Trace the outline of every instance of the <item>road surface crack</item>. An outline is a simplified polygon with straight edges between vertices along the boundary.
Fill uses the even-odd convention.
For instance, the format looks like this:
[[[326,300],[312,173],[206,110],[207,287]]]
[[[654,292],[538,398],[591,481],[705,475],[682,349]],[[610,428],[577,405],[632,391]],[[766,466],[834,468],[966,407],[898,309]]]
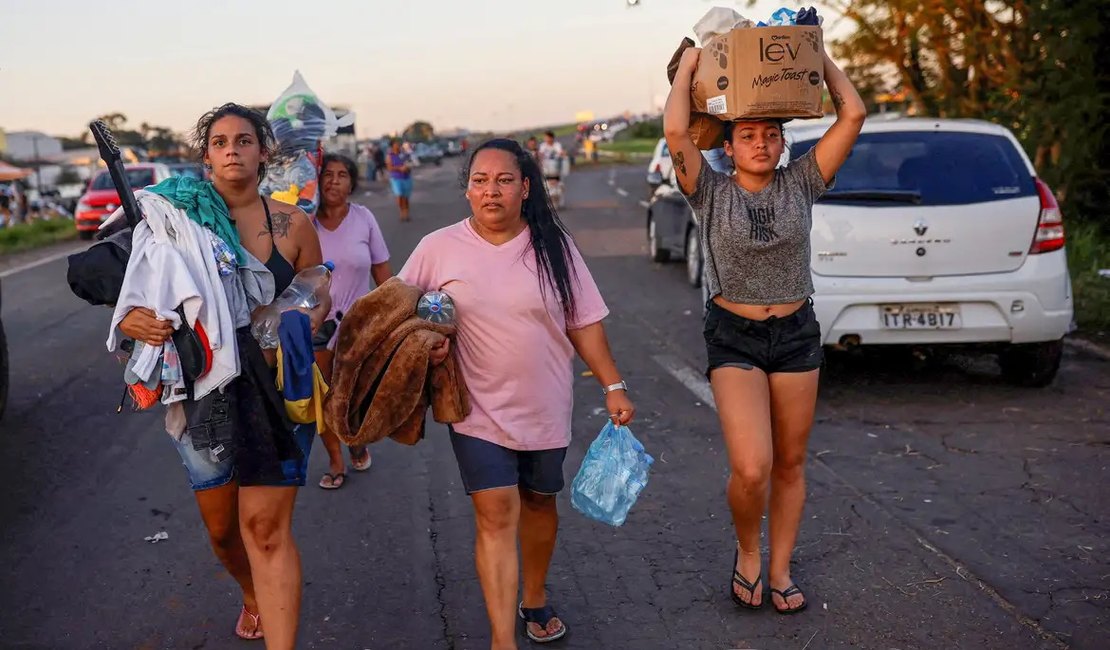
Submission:
[[[441,623],[441,632],[443,640],[446,644],[447,650],[456,650],[456,645],[453,633],[451,632],[447,612],[447,605],[445,596],[446,582],[438,545],[438,537],[435,501],[433,493],[429,491],[428,503],[429,519],[428,529],[433,558],[434,579],[436,586],[436,598],[438,609],[438,613]]]

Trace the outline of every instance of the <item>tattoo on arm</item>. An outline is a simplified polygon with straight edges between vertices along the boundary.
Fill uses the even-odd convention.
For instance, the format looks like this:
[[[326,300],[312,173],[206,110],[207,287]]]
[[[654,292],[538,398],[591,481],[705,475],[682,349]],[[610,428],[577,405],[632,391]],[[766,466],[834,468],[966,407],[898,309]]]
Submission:
[[[830,97],[835,109],[838,111],[840,110],[844,103],[844,99],[842,93],[834,89],[830,91]]]
[[[265,230],[260,233],[259,237],[269,236],[276,237],[288,237],[292,221],[293,213],[274,211],[271,218],[272,230]]]
[[[684,152],[676,152],[674,155],[674,160],[675,166],[682,175],[685,176],[687,175],[687,171],[685,161]]]

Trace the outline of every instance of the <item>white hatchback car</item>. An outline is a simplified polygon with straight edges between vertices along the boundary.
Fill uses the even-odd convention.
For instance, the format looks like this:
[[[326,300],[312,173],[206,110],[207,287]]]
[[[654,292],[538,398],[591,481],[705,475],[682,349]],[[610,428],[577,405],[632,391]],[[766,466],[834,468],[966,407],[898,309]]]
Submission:
[[[665,139],[660,138],[654,149],[653,154],[648,166],[646,179],[652,193],[662,184],[674,184],[673,167],[670,152]]]
[[[835,185],[813,208],[812,263],[815,308],[827,346],[976,344],[998,352],[1003,374],[1019,384],[1045,386],[1056,376],[1062,353],[1062,340],[1073,323],[1073,305],[1061,213],[1051,189],[1041,180],[1013,134],[1001,126],[979,121],[910,118],[868,120]],[[797,158],[810,150],[828,127],[828,122],[787,124],[788,158]]]

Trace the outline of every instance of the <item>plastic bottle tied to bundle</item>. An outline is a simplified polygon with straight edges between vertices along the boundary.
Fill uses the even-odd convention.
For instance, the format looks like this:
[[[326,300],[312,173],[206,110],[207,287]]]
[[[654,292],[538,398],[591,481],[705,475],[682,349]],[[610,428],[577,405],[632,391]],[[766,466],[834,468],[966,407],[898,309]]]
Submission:
[[[330,291],[331,275],[335,265],[329,261],[323,264],[305,269],[298,273],[288,288],[269,305],[261,310],[255,317],[252,326],[252,333],[263,349],[276,349],[279,343],[278,330],[282,313],[292,309],[312,309],[319,305],[324,296]]]
[[[449,295],[440,291],[433,291],[425,294],[420,298],[417,307],[417,313],[420,318],[438,324],[454,324],[456,313],[455,306]]]

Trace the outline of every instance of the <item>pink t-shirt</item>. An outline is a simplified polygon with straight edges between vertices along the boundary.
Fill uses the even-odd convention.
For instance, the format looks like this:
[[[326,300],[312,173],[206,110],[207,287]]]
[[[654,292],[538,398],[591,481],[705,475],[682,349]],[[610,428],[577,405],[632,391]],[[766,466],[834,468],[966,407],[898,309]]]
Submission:
[[[320,242],[324,260],[333,262],[335,266],[332,276],[331,296],[333,303],[329,318],[334,318],[337,312],[347,312],[356,300],[371,291],[371,265],[389,261],[389,252],[380,228],[372,212],[362,205],[350,203],[347,215],[335,230],[330,230],[314,220]],[[329,348],[333,348],[337,335],[329,343]]]
[[[456,431],[516,450],[541,450],[568,447],[571,438],[572,394],[572,362],[575,352],[566,332],[601,322],[609,312],[580,253],[572,246],[575,275],[576,318],[572,323],[566,320],[555,289],[549,285],[542,295],[528,228],[511,241],[497,247],[478,236],[468,219],[425,236],[398,275],[404,281],[427,290],[444,290],[456,304],[458,332],[455,342],[463,376],[470,393],[472,412],[466,420],[453,426]]]

